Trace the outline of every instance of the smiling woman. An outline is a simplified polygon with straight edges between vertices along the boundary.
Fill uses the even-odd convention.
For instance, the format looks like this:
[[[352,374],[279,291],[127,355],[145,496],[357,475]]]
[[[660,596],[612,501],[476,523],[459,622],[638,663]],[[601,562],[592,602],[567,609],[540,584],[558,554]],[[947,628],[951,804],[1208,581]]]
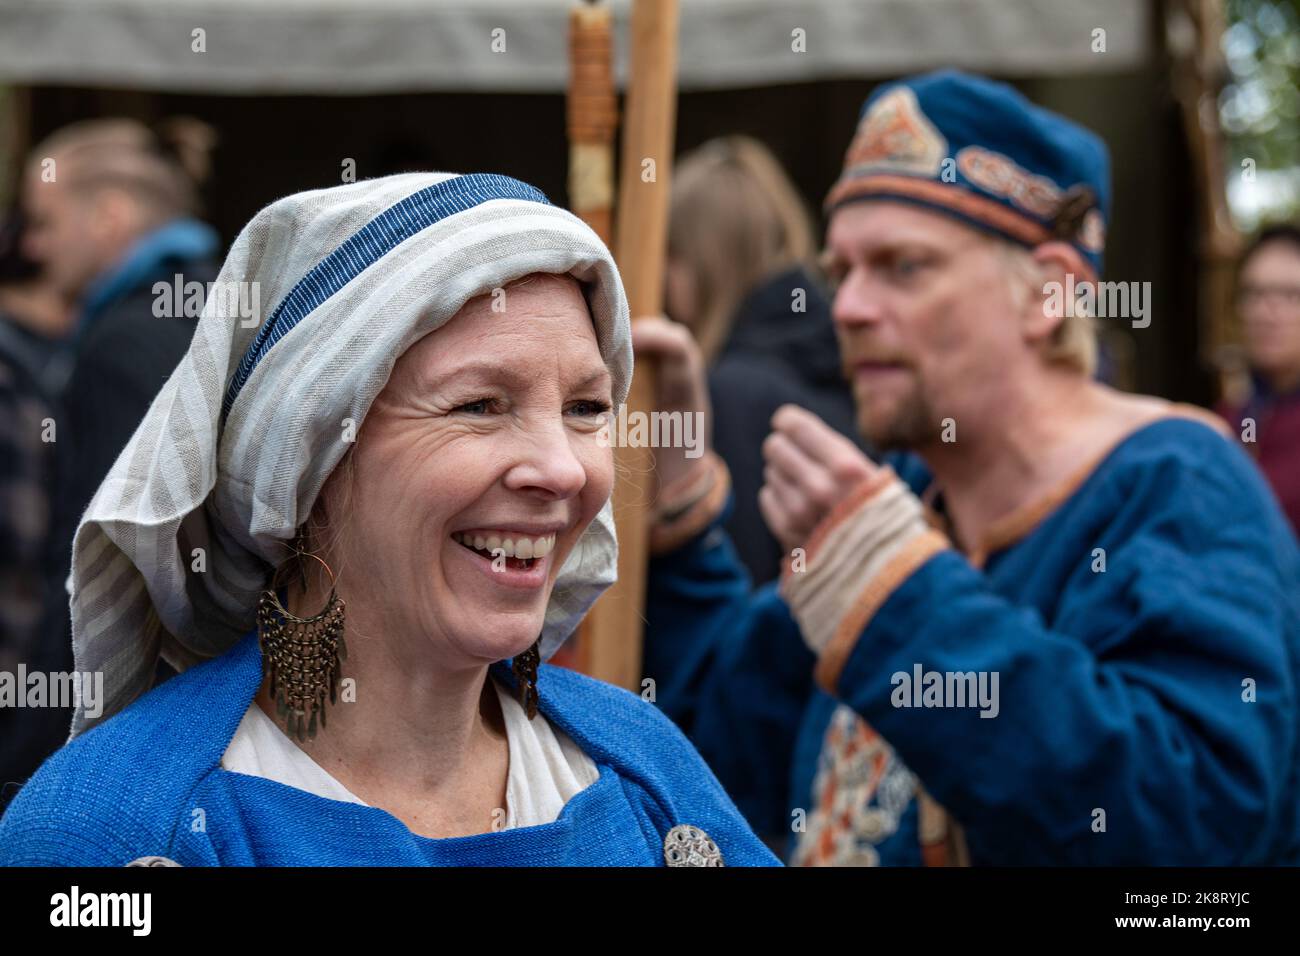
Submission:
[[[524,183],[494,175],[410,174],[288,197],[260,212],[235,242],[220,279],[251,284],[274,310],[253,327],[209,303],[192,345],[89,507],[77,534],[72,587],[77,668],[107,673],[103,718],[77,711],[70,740],[24,787],[0,823],[0,864],[114,865],[153,855],[189,864],[699,865],[774,863],[695,751],[656,707],[627,692],[539,662],[552,654],[615,576],[616,548],[609,505],[615,464],[601,432],[611,408],[625,400],[632,368],[627,301],[607,249],[585,225]],[[183,674],[149,690],[159,653]]]

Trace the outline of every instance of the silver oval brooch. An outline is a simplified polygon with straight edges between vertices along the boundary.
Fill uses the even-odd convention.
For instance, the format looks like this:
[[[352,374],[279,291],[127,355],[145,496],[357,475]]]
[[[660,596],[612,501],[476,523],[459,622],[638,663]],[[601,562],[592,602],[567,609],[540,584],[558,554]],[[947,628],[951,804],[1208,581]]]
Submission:
[[[138,858],[124,865],[128,867],[178,867],[182,865],[167,857],[154,855],[156,856],[147,856]]]
[[[672,828],[667,834],[664,841],[664,856],[667,867],[720,867],[725,865],[720,851],[716,843],[702,830],[691,825],[681,824]]]

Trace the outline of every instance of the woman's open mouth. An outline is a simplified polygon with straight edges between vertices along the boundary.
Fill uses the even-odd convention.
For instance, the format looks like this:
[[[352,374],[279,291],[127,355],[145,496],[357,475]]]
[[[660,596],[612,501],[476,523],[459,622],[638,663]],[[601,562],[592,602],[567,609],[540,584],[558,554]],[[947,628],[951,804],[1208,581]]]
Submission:
[[[555,534],[529,536],[500,531],[483,530],[451,533],[452,538],[464,547],[493,563],[494,569],[516,571],[528,571],[541,564],[555,545]]]

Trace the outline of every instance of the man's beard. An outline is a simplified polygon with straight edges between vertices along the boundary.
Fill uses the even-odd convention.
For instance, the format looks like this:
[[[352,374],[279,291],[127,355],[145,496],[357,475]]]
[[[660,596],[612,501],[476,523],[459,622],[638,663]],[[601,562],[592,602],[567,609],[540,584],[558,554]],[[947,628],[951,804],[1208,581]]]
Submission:
[[[882,417],[878,411],[873,417],[870,405],[858,402],[857,419],[859,430],[878,452],[901,451],[913,450],[937,440],[941,434],[941,422],[919,386],[910,390],[887,417]]]

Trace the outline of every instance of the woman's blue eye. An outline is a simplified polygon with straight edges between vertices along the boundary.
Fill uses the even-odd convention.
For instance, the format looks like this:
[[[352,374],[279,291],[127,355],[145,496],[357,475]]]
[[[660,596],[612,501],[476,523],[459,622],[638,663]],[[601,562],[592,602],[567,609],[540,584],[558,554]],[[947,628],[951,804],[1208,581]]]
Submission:
[[[583,400],[575,402],[570,408],[570,411],[579,417],[593,418],[603,414],[609,411],[610,407],[609,403],[599,400]]]
[[[611,406],[608,402],[597,400],[581,400],[570,406],[570,411],[580,417],[594,417],[608,412]],[[483,415],[491,413],[495,400],[490,398],[483,398],[456,406],[455,411],[462,412],[473,415]]]

